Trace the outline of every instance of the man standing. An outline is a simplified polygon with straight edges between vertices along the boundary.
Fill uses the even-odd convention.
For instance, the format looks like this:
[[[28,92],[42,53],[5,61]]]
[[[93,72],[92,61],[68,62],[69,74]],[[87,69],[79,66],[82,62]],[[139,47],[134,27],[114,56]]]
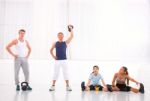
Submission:
[[[19,73],[21,66],[25,77],[25,82],[29,83],[29,72],[28,57],[29,57],[31,52],[31,48],[27,40],[24,39],[25,34],[25,30],[24,29],[20,29],[19,32],[19,37],[16,39],[15,39],[9,43],[6,47],[7,51],[14,57],[14,66],[15,78],[16,90],[18,91],[20,90],[19,79]],[[15,46],[16,52],[12,52],[11,47],[14,46]],[[28,84],[27,90],[32,90],[32,89]]]
[[[73,37],[73,26],[71,25],[68,26],[68,30],[70,33],[70,37],[66,40],[65,41],[63,40],[64,36],[65,35],[61,32],[58,33],[57,38],[58,36],[58,41],[53,44],[50,50],[50,53],[55,60],[54,72],[52,85],[50,89],[48,90],[53,91],[55,90],[55,86],[56,80],[57,80],[59,75],[60,67],[62,67],[62,68],[64,79],[66,83],[66,90],[68,91],[72,91],[72,90],[69,85],[69,78],[68,71],[68,67],[66,61],[67,63],[67,59],[66,52],[67,46],[71,41]],[[53,50],[56,49],[56,55],[54,55]]]

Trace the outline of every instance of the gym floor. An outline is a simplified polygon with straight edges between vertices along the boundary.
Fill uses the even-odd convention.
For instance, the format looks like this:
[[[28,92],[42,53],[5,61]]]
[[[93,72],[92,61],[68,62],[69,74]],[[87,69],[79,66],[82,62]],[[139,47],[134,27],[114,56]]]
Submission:
[[[0,60],[0,101],[53,101],[75,101],[73,100],[80,101],[101,101],[99,100],[106,101],[149,101],[150,99],[150,84],[149,86],[150,80],[150,74],[149,76],[150,70],[150,65],[149,63],[139,62],[128,62],[106,61],[68,61],[68,66],[70,69],[70,84],[73,90],[72,92],[69,92],[65,90],[65,82],[64,84],[62,73],[60,73],[60,77],[56,85],[56,91],[52,92],[49,91],[53,71],[53,67],[54,61],[44,60],[31,60],[33,59],[29,60],[30,68],[30,84],[33,89],[32,91],[15,91],[14,79],[13,66],[13,61],[11,60]],[[100,72],[103,76],[105,80],[106,84],[111,83],[112,78],[114,73],[118,71],[121,66],[127,66],[129,70],[130,76],[143,83],[144,83],[145,87],[145,94],[136,93],[138,94],[136,94],[132,92],[98,92],[94,91],[86,92],[82,92],[80,88],[80,83],[83,81],[87,81],[89,75],[92,71],[92,66],[97,64],[100,68]],[[20,71],[20,82],[24,80],[22,71]],[[139,88],[134,83],[130,82],[131,87]]]

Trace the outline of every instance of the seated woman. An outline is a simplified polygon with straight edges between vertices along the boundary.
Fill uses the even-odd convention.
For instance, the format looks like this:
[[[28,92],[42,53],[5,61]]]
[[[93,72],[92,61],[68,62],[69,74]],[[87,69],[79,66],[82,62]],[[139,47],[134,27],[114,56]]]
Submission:
[[[85,82],[83,82],[81,83],[81,87],[82,91],[96,90],[101,91],[107,91],[107,88],[102,76],[99,72],[99,67],[98,66],[94,66],[93,68],[93,72],[90,74],[88,82],[86,86],[85,87]],[[101,79],[103,86],[101,86],[100,81]]]
[[[110,87],[112,91],[123,91],[127,92],[131,91],[135,93],[141,92],[139,93],[144,93],[144,85],[141,83],[140,83],[132,78],[128,75],[128,71],[127,67],[123,67],[125,66],[121,67],[118,73],[115,73],[112,83],[112,87],[111,85],[107,85],[110,90]],[[136,83],[138,85],[139,83],[140,87],[139,89],[138,89],[128,86],[129,84],[129,80]]]

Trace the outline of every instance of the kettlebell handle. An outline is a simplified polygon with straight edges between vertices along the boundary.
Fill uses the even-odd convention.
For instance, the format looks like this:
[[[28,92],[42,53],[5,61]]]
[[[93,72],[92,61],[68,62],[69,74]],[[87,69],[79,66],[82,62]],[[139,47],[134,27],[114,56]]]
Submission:
[[[68,25],[68,28],[72,28],[73,30],[73,25]]]
[[[28,82],[23,82],[22,81],[21,86],[23,86],[23,84],[27,85],[28,87]]]

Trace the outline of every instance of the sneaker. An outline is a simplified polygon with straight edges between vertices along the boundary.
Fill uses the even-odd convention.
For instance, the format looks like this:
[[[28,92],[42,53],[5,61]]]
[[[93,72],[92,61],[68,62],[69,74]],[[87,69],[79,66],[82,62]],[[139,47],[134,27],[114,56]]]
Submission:
[[[20,91],[20,86],[18,84],[16,87],[16,91]]]
[[[85,82],[82,82],[81,85],[82,92],[83,91],[85,90]]]
[[[32,90],[32,89],[28,84],[27,90]]]
[[[112,92],[112,86],[108,84],[107,87],[108,91]]]
[[[55,86],[50,86],[52,87],[48,90],[51,91],[55,91]]]
[[[140,84],[140,86],[139,93],[140,91],[143,95],[144,93],[144,86],[141,82]]]
[[[68,91],[72,91],[71,87],[67,86],[66,89]]]

